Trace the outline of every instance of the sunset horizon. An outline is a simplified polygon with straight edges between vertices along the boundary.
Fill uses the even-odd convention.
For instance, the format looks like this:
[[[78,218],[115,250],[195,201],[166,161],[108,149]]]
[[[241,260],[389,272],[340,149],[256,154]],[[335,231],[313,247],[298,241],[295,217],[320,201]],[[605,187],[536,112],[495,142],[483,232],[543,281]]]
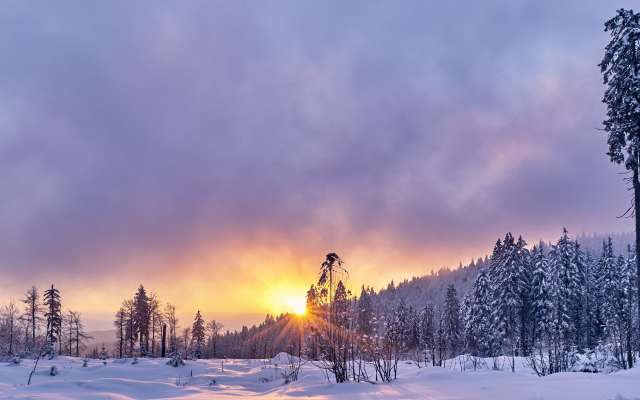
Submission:
[[[637,382],[640,372],[640,167],[640,13],[634,0],[410,1],[217,0],[61,1],[8,0],[0,11],[0,298],[0,398],[84,399],[285,398],[559,399],[579,386],[576,400],[640,399]]]

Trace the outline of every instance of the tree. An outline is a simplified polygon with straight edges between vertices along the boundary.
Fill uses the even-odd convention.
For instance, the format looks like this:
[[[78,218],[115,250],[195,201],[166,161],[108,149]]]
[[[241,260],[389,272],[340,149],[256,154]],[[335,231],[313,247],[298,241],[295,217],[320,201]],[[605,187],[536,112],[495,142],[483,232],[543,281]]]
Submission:
[[[460,305],[454,285],[449,285],[446,293],[443,318],[444,318],[444,333],[451,355],[454,356],[458,354],[460,344],[462,336],[460,313]]]
[[[84,325],[81,320],[81,316],[79,312],[69,310],[66,319],[68,330],[68,355],[75,355],[75,357],[79,357],[80,353],[80,349],[84,347],[83,341],[91,338],[84,329]]]
[[[32,286],[26,293],[22,301],[25,305],[25,311],[24,315],[27,322],[26,331],[27,342],[25,344],[27,352],[35,351],[36,343],[36,337],[37,325],[40,320],[41,306],[39,302],[39,294],[36,286]]]
[[[44,304],[46,308],[45,314],[45,318],[47,322],[46,337],[46,347],[45,352],[51,359],[55,354],[55,350],[54,345],[60,338],[62,322],[61,305],[61,298],[59,290],[52,284],[50,289],[47,289],[44,293]]]
[[[523,284],[526,280],[527,254],[524,241],[520,239],[516,242],[511,233],[507,233],[501,244],[498,240],[492,256],[488,274],[491,281],[492,293],[491,297],[492,319],[492,331],[495,338],[496,349],[508,348],[512,358],[512,369],[515,368],[514,360],[518,347],[522,348],[522,336],[523,329],[522,325],[526,319],[521,316],[526,315],[524,298],[529,289]]]
[[[157,298],[156,293],[151,293],[149,300],[149,313],[151,321],[150,320],[151,340],[151,346],[150,351],[151,355],[156,355],[156,341],[157,337],[156,334],[160,335],[162,326],[164,321],[163,315],[160,309],[160,302]]]
[[[209,341],[211,349],[211,357],[216,358],[218,354],[217,347],[219,337],[224,325],[214,320],[212,320],[207,323],[206,328],[209,334]]]
[[[205,323],[203,319],[199,310],[198,310],[195,317],[192,327],[191,331],[192,335],[192,351],[195,358],[200,358],[203,356],[205,340]]]
[[[640,158],[640,15],[632,10],[619,9],[616,15],[605,23],[605,31],[610,34],[611,40],[605,48],[605,53],[600,65],[601,71],[606,88],[603,100],[607,107],[607,119],[603,122],[604,130],[608,135],[609,150],[607,154],[612,162],[619,164],[624,163],[625,168],[631,172],[631,181],[634,195],[632,205],[628,211],[633,209],[635,217],[636,249],[640,249],[640,182],[639,178]],[[640,292],[640,257],[636,257],[635,262],[635,277],[636,291]],[[638,323],[640,324],[640,295],[637,301]],[[640,337],[640,325],[636,334]]]
[[[545,256],[543,246],[534,246],[531,253],[533,269],[531,289],[531,298],[532,308],[531,312],[532,322],[532,330],[533,344],[537,341],[541,344],[543,339],[548,337],[551,332],[553,319],[554,305],[551,300],[551,293],[552,289],[550,279],[549,267],[547,257]]]
[[[360,296],[358,300],[357,311],[357,329],[359,334],[369,336],[372,334],[372,329],[373,310],[370,296],[363,284]]]
[[[484,357],[491,355],[491,342],[490,338],[491,318],[490,300],[491,290],[490,283],[487,275],[485,269],[481,269],[474,283],[469,299],[469,303],[466,308],[465,322],[464,324],[467,347],[472,355]]]
[[[114,325],[116,329],[116,337],[118,340],[118,357],[121,358],[123,357],[123,352],[126,339],[125,333],[126,317],[126,309],[122,305],[115,316]]]
[[[167,303],[165,306],[165,310],[164,312],[166,320],[168,324],[169,332],[169,349],[170,353],[175,353],[178,351],[177,346],[177,329],[178,319],[176,316],[176,308],[174,305]]]
[[[5,339],[7,343],[7,354],[11,356],[15,354],[16,349],[15,345],[17,340],[16,333],[16,325],[18,314],[18,310],[15,303],[13,299],[10,299],[9,303],[5,306],[2,309],[3,328]]]
[[[140,356],[146,356],[149,348],[149,333],[150,311],[150,300],[143,285],[140,285],[134,298],[134,308],[133,329],[139,340],[140,352]]]
[[[420,315],[419,336],[419,342],[423,352],[424,352],[424,356],[425,366],[427,363],[427,355],[430,354],[432,365],[436,366],[436,348],[435,325],[435,315],[433,305],[427,304],[422,311]]]

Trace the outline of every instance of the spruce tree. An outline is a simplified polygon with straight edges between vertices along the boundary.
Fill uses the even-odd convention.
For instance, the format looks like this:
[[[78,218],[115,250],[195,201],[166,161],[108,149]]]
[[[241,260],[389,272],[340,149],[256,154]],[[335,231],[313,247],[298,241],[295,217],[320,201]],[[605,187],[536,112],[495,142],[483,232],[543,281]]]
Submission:
[[[59,341],[61,333],[62,325],[61,297],[58,289],[52,284],[50,289],[45,290],[43,298],[46,309],[45,314],[45,318],[47,322],[46,333],[46,345],[45,352],[51,359],[55,354],[55,343]]]
[[[360,296],[358,300],[357,311],[357,329],[359,334],[369,336],[372,334],[373,329],[372,325],[373,315],[373,309],[370,296],[363,284]]]
[[[551,300],[552,288],[551,277],[547,258],[541,245],[533,247],[531,254],[533,269],[531,287],[531,297],[532,309],[531,313],[533,326],[532,331],[534,337],[534,341],[542,340],[550,331],[552,327],[554,305]]]
[[[636,238],[635,249],[640,248],[640,181],[639,177],[640,159],[640,14],[631,10],[619,9],[616,15],[605,23],[605,31],[610,34],[611,40],[605,48],[605,53],[600,66],[606,88],[603,100],[607,107],[607,119],[603,122],[604,128],[608,135],[608,142],[609,150],[607,154],[612,162],[620,164],[624,163],[626,169],[631,172],[631,182],[634,194],[632,206],[629,210],[634,209]],[[635,281],[636,291],[640,292],[640,258],[635,258]],[[637,300],[638,323],[640,324],[640,296]],[[640,338],[640,325],[636,334]]]
[[[491,287],[485,269],[481,269],[475,281],[472,289],[470,293],[468,304],[465,311],[465,321],[464,325],[468,351],[475,356],[490,356],[491,355],[491,314],[490,303]]]
[[[462,334],[460,311],[460,305],[454,285],[449,285],[447,289],[445,300],[443,317],[444,321],[444,333],[451,356],[457,356],[460,349]]]
[[[133,331],[139,342],[140,356],[146,356],[149,346],[149,336],[150,314],[150,300],[143,285],[140,285],[134,297]]]
[[[206,334],[205,329],[205,323],[203,319],[199,310],[198,309],[193,323],[191,332],[192,336],[192,346],[193,356],[196,358],[201,358],[203,355]]]
[[[433,305],[427,304],[423,309],[420,315],[419,338],[420,347],[424,353],[425,366],[427,362],[427,355],[430,354],[433,366],[436,366],[436,339],[435,335],[436,331],[435,316]]]

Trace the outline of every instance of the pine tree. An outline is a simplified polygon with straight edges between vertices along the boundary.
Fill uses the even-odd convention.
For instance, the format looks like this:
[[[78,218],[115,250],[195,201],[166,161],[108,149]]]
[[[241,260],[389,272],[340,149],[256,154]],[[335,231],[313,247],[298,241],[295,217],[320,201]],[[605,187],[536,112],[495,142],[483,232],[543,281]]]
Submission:
[[[462,334],[460,311],[460,305],[454,285],[450,285],[447,289],[445,300],[443,317],[444,321],[444,333],[451,356],[457,356],[460,349]]]
[[[146,356],[149,346],[149,333],[150,311],[149,297],[147,296],[145,288],[141,285],[140,285],[134,298],[133,331],[138,338],[140,349],[140,356]]]
[[[629,210],[634,209],[636,238],[635,249],[640,248],[640,181],[639,177],[640,159],[640,24],[640,15],[632,10],[618,9],[616,16],[605,22],[605,32],[609,32],[612,40],[606,45],[604,57],[600,65],[606,90],[603,99],[607,107],[607,118],[603,123],[604,129],[608,134],[608,140],[609,150],[607,154],[614,163],[624,163],[626,169],[632,173],[631,180],[634,193],[632,206]],[[640,293],[640,258],[636,258],[635,263],[635,281],[636,291]],[[640,324],[640,296],[638,296],[636,304],[638,315],[637,319]],[[640,337],[640,325],[636,334]]]
[[[123,357],[124,348],[126,339],[125,333],[126,317],[126,309],[122,305],[116,314],[114,322],[114,326],[116,330],[116,337],[118,341],[118,357],[121,358]]]
[[[598,304],[597,287],[595,282],[596,276],[596,264],[592,257],[591,252],[587,250],[585,257],[584,291],[584,300],[585,306],[584,313],[585,335],[585,340],[584,344],[587,349],[594,349],[599,339],[597,332],[598,318]]]
[[[357,329],[359,334],[369,336],[371,335],[373,330],[372,325],[373,313],[373,309],[370,296],[363,284],[360,296],[358,300]]]
[[[527,289],[523,287],[526,251],[522,240],[516,243],[511,233],[507,233],[501,246],[495,245],[500,250],[495,261],[492,256],[489,273],[492,291],[491,299],[492,315],[492,329],[497,350],[506,347],[511,355],[515,358],[520,341],[522,315],[524,306],[523,301],[523,293]]]
[[[61,302],[61,298],[59,290],[52,284],[50,289],[47,289],[44,293],[44,306],[46,307],[45,318],[47,322],[46,335],[46,344],[45,353],[51,358],[55,356],[55,343],[59,341],[61,333],[62,325]]]
[[[336,286],[333,302],[333,315],[332,319],[333,323],[336,327],[346,328],[349,324],[348,317],[349,319],[348,307],[349,303],[348,298],[348,293],[341,279]]]
[[[421,348],[424,353],[425,366],[427,363],[427,357],[429,353],[431,357],[432,365],[436,366],[436,348],[435,327],[436,329],[434,308],[431,304],[427,304],[422,311],[420,315],[419,335]]]
[[[466,306],[464,327],[468,350],[472,355],[485,357],[492,355],[491,330],[491,310],[489,306],[490,302],[491,288],[485,269],[481,269],[475,281]]]
[[[548,339],[553,329],[554,307],[552,300],[552,284],[548,261],[541,244],[533,248],[531,254],[531,258],[533,269],[531,287],[531,299],[532,309],[531,311],[533,344],[537,342],[542,346],[544,339]]]
[[[199,310],[198,309],[193,323],[191,332],[192,336],[192,348],[193,354],[195,358],[201,358],[203,355],[205,340],[206,333],[205,332],[205,323],[203,319]]]

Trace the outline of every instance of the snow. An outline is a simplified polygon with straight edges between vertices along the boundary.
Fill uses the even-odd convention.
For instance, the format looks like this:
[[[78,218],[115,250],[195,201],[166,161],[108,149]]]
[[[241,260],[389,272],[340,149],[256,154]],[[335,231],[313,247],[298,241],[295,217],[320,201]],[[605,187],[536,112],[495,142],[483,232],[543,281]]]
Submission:
[[[521,359],[516,362],[517,372],[485,370],[475,371],[460,371],[461,363],[450,360],[446,368],[434,367],[420,368],[409,362],[399,364],[399,379],[391,384],[350,383],[342,384],[327,383],[323,372],[310,363],[304,364],[298,381],[287,385],[283,384],[282,374],[286,366],[276,365],[270,360],[224,360],[224,372],[221,360],[186,360],[186,366],[176,368],[166,365],[167,359],[140,359],[136,365],[130,360],[107,360],[107,366],[100,360],[90,360],[87,367],[82,367],[82,358],[60,357],[53,360],[41,360],[30,386],[25,385],[33,364],[33,360],[24,360],[21,365],[0,363],[0,399],[233,399],[252,397],[268,399],[286,398],[345,399],[367,399],[371,398],[444,400],[449,399],[491,400],[508,399],[537,400],[567,399],[594,400],[625,400],[640,399],[640,368],[608,374],[562,373],[540,378],[527,369]],[[60,370],[58,376],[49,376],[52,364]],[[277,361],[288,359],[287,354],[278,354]]]

